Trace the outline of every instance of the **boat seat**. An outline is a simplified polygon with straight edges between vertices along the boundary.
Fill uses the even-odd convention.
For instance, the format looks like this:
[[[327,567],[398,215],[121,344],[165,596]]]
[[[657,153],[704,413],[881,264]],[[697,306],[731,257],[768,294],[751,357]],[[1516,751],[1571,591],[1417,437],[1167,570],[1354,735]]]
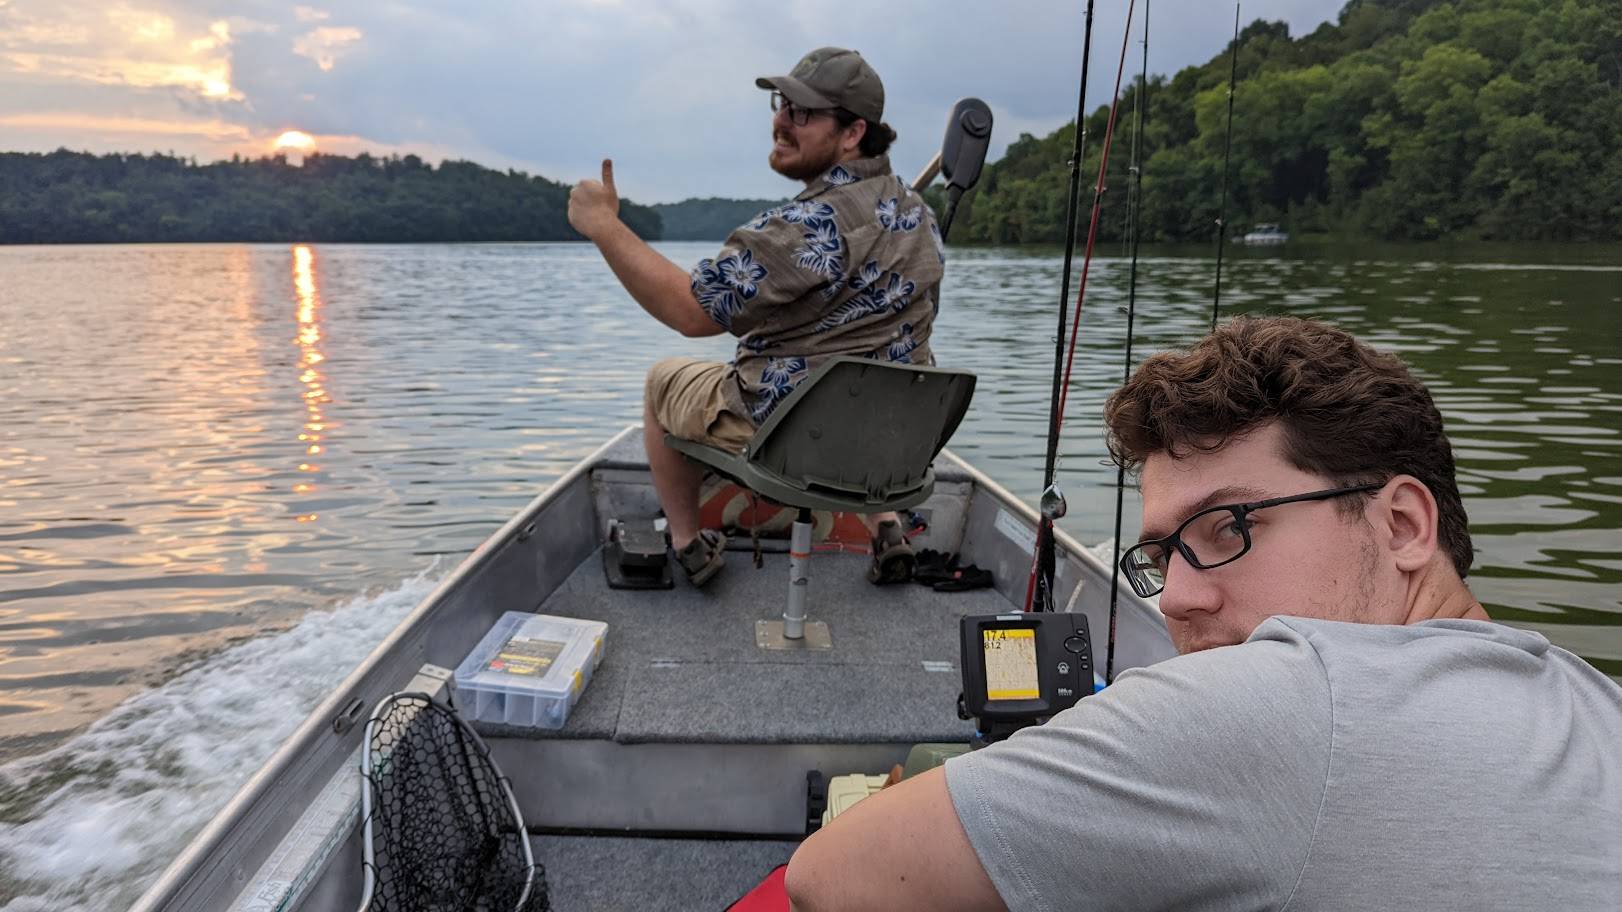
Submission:
[[[934,367],[896,364],[855,357],[838,357],[824,364],[786,397],[738,454],[667,434],[665,444],[770,501],[794,508],[872,513],[906,509],[925,501],[933,489],[933,460],[956,430],[968,408],[977,379],[973,373]]]
[[[806,625],[813,510],[847,511],[868,514],[907,509],[928,499],[935,483],[932,462],[956,430],[968,408],[977,379],[973,373],[932,367],[897,364],[855,357],[836,357],[820,367],[781,402],[739,454],[669,435],[665,444],[760,496],[798,511],[791,536],[790,586],[782,622],[758,622],[757,641],[763,648],[832,648],[825,624]]]

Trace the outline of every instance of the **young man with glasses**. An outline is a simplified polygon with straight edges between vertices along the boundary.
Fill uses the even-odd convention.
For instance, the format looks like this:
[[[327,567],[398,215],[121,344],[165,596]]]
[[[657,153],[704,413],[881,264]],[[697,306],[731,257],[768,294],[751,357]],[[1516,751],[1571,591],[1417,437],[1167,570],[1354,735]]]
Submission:
[[[806,188],[788,204],[762,213],[732,233],[717,256],[701,260],[689,273],[652,249],[619,220],[611,161],[604,161],[602,181],[584,180],[570,193],[569,218],[574,228],[594,242],[629,294],[654,317],[688,337],[731,333],[739,338],[731,364],[670,357],[654,364],[646,379],[644,436],[650,468],[679,562],[695,586],[707,583],[722,567],[725,539],[718,529],[701,529],[699,497],[703,471],[663,443],[666,433],[739,452],[779,402],[826,360],[840,355],[918,364],[933,364],[929,342],[944,265],[944,250],[932,211],[891,169],[886,153],[896,134],[883,120],[884,90],[877,74],[857,52],[829,47],[809,52],[787,76],[759,77],[757,86],[771,91],[771,168]],[[869,579],[877,584],[910,579],[914,556],[895,513],[863,517],[874,539]]]
[[[1131,586],[1157,596],[1180,657],[1124,673],[1108,688],[1049,721],[866,799],[801,845],[786,878],[797,908],[1066,909],[1615,909],[1622,890],[1622,687],[1538,634],[1492,623],[1463,580],[1473,556],[1451,450],[1432,396],[1402,363],[1325,324],[1289,318],[1239,318],[1185,351],[1154,355],[1105,406],[1113,457],[1139,475],[1144,536],[1122,559]]]

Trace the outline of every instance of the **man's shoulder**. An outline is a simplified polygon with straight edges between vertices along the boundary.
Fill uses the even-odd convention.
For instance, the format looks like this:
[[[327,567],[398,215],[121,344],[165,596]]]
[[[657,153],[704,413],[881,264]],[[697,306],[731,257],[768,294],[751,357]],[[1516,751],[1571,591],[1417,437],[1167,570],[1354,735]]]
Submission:
[[[908,186],[904,179],[887,171],[830,190],[819,198],[834,204],[842,213],[847,211],[860,216],[863,221],[889,220],[884,216],[903,217],[908,209],[918,207],[915,216],[929,211],[921,197]]]
[[[796,197],[796,201],[874,193],[878,188],[898,180],[891,169],[888,156],[883,155],[875,157],[859,158],[835,164],[826,172],[814,180]]]
[[[1336,677],[1374,665],[1420,666],[1439,661],[1464,664],[1524,661],[1562,660],[1568,655],[1537,633],[1487,621],[1440,620],[1408,625],[1371,624],[1282,615],[1268,618],[1242,643],[1179,656],[1154,665],[1122,673],[1121,682],[1145,677],[1158,686],[1199,692],[1199,701],[1219,700],[1220,690],[1263,691],[1289,684],[1302,685],[1315,681],[1331,684]]]
[[[1136,720],[1155,719],[1133,737],[1167,738],[1170,746],[1194,731],[1202,738],[1221,743],[1213,747],[1219,752],[1248,749],[1257,723],[1296,729],[1303,738],[1324,733],[1330,710],[1330,687],[1325,667],[1311,641],[1287,630],[1275,636],[1171,658],[1155,664],[1125,671],[1103,692],[1078,704],[1077,724],[1108,723],[1136,727]]]
[[[907,230],[933,220],[933,215],[918,193],[913,191],[906,181],[890,169],[887,156],[874,159],[860,159],[837,166],[795,199],[797,203],[821,203],[834,209],[841,226],[852,230],[872,226],[894,231]]]
[[[1537,632],[1484,620],[1440,619],[1405,625],[1362,624],[1296,617],[1274,617],[1263,623],[1245,645],[1282,640],[1307,643],[1322,662],[1339,710],[1357,716],[1372,702],[1391,707],[1407,707],[1408,713],[1381,713],[1381,725],[1401,726],[1405,714],[1419,727],[1434,713],[1491,720],[1511,711],[1536,715],[1539,705],[1574,701],[1590,719],[1622,734],[1622,687],[1576,654],[1555,646]]]
[[[1191,686],[1207,682],[1236,686],[1251,686],[1248,682],[1270,679],[1257,686],[1273,686],[1278,678],[1323,677],[1323,665],[1312,638],[1294,627],[1275,623],[1275,618],[1263,623],[1251,637],[1242,643],[1184,654],[1150,665],[1124,671],[1118,680],[1123,681],[1141,677],[1164,679],[1167,684]]]
[[[1273,616],[1257,628],[1245,645],[1263,642],[1291,642],[1307,644],[1319,657],[1332,676],[1378,668],[1424,675],[1423,668],[1440,663],[1453,668],[1504,671],[1587,665],[1580,658],[1551,644],[1539,633],[1485,620],[1441,619],[1403,625],[1360,623],[1291,616]]]

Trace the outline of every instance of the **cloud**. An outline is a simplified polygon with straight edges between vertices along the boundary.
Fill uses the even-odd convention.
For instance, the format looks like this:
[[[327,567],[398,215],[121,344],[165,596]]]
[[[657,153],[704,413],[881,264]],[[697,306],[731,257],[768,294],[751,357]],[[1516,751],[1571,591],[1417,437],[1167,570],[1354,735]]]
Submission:
[[[313,60],[322,71],[329,71],[333,68],[339,56],[362,38],[362,31],[352,27],[321,27],[299,37],[293,45],[294,54]]]
[[[150,118],[107,116],[69,112],[21,114],[0,116],[0,126],[16,129],[80,131],[108,133],[130,136],[198,137],[210,141],[224,140],[238,142],[245,141],[251,138],[250,130],[240,125],[219,120],[201,121],[184,121]]]
[[[428,159],[447,155],[570,181],[596,173],[601,157],[614,157],[622,190],[638,201],[667,201],[693,196],[787,197],[797,188],[766,168],[770,113],[754,76],[787,71],[807,49],[827,44],[858,47],[882,75],[887,89],[886,119],[901,135],[891,154],[898,172],[914,173],[938,147],[951,103],[968,94],[984,98],[997,114],[993,158],[1022,132],[1045,133],[1074,117],[1082,44],[1081,0],[1006,0],[1001,4],[941,4],[932,0],[798,0],[770,5],[737,0],[665,0],[656,4],[612,0],[407,0],[347,6],[339,11],[259,0],[129,0],[109,8],[89,0],[0,0],[0,116],[72,114],[238,126],[265,149],[282,130],[298,129],[320,137],[346,137],[375,151],[416,149]],[[1232,8],[1202,0],[1162,0],[1153,6],[1149,67],[1160,74],[1205,61],[1225,47],[1232,30]],[[1107,102],[1122,44],[1124,4],[1099,4],[1094,27],[1088,108]],[[128,151],[131,133],[63,119],[60,128],[32,126],[23,139],[9,131],[1,142]],[[1333,17],[1344,0],[1245,0],[1244,18],[1284,18],[1298,35]],[[170,135],[178,150],[205,157],[231,144],[182,131]],[[1128,57],[1127,80],[1136,72],[1136,36]]]
[[[85,81],[114,86],[147,87],[171,86],[189,89],[211,98],[241,97],[232,89],[229,62],[222,60],[185,61],[181,60],[146,60],[128,57],[99,56],[93,57],[65,54],[12,53],[5,56],[19,73]]]
[[[139,10],[120,5],[108,10],[107,17],[116,29],[138,42],[166,42],[174,38],[175,22],[167,16],[155,12]]]
[[[104,10],[72,3],[47,12],[7,5],[0,37],[0,59],[11,72],[42,79],[89,82],[100,85],[138,88],[175,87],[215,99],[240,98],[231,85],[230,23],[193,16],[181,21],[163,11],[120,4]]]

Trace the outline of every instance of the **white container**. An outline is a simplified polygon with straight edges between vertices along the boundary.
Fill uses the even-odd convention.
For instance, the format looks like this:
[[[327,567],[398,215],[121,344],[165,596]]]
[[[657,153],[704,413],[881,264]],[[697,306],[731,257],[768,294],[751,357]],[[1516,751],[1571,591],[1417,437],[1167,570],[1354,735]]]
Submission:
[[[822,816],[822,826],[828,825],[834,817],[848,810],[862,800],[881,791],[889,780],[889,774],[866,775],[858,773],[832,777],[828,783],[826,793],[826,807]]]
[[[455,670],[455,685],[461,710],[472,720],[546,729],[561,729],[603,656],[607,625],[602,622],[522,612],[506,612]]]

